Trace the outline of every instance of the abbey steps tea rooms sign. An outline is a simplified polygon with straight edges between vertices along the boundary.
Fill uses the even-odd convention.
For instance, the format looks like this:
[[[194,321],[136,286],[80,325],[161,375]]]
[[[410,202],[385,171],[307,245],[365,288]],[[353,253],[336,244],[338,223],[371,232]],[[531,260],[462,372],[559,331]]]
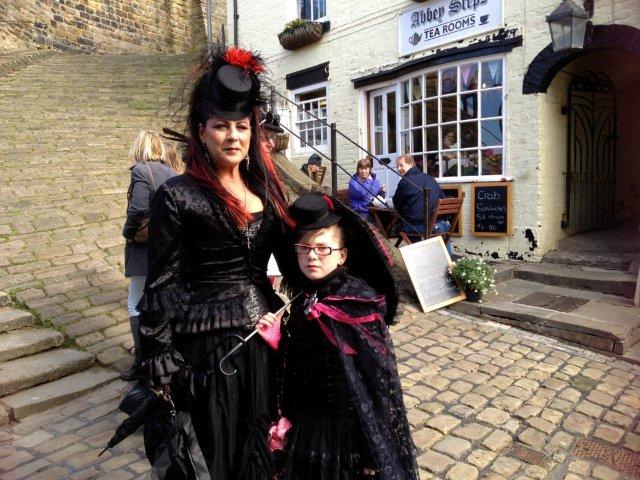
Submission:
[[[500,28],[503,24],[503,0],[429,0],[423,4],[405,11],[400,15],[399,40],[399,47],[400,55],[407,55],[420,51]]]

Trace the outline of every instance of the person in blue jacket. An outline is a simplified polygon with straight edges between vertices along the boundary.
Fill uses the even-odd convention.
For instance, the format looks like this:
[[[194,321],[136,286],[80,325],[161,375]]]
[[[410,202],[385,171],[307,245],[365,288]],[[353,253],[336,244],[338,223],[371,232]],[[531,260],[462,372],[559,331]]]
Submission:
[[[404,155],[397,158],[396,163],[399,174],[403,177],[400,181],[393,197],[393,203],[394,207],[405,221],[402,222],[402,231],[409,233],[425,232],[424,222],[424,207],[422,189],[429,188],[429,215],[432,216],[435,212],[438,200],[445,197],[444,193],[435,179],[430,175],[421,171],[415,164],[413,157],[409,155]],[[441,220],[434,226],[433,233],[443,233],[449,230],[450,226],[449,221]],[[447,241],[447,248],[450,252],[450,243]]]
[[[384,185],[381,185],[372,172],[372,164],[370,159],[365,158],[358,161],[357,166],[357,172],[350,180],[348,189],[350,205],[352,209],[365,219],[369,220],[369,211],[368,209],[371,204],[372,197],[380,195],[384,196],[386,194]]]

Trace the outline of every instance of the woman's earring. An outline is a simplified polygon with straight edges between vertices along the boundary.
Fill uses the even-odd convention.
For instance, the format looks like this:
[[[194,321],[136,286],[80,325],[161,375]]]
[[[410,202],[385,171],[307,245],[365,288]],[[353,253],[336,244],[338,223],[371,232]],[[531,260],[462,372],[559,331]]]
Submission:
[[[205,157],[207,162],[212,166],[212,163],[210,158],[208,154],[208,151],[205,143],[203,141],[202,145],[202,149],[203,147]]]
[[[250,164],[250,157],[248,153],[245,159],[246,161],[246,166],[247,170],[249,170]]]

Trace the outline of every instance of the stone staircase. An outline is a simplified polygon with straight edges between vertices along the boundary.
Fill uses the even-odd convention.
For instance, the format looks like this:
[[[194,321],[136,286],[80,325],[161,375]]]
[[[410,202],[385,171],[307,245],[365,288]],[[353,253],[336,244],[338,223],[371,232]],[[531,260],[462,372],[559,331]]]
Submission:
[[[615,355],[619,355],[633,362],[640,363],[640,309],[632,303],[638,273],[631,273],[631,265],[640,252],[640,239],[637,234],[637,225],[622,226],[610,231],[572,237],[561,244],[559,249],[548,254],[541,263],[513,264],[501,267],[496,294],[487,295],[481,303],[461,302],[452,306],[453,310],[474,315],[479,315],[507,324],[555,337]]]
[[[48,49],[44,50],[0,50],[0,77],[5,76],[45,58],[46,58],[55,52],[51,50]]]
[[[131,338],[126,310],[127,282],[123,274],[123,241],[121,230],[124,220],[129,172],[128,150],[137,133],[143,129],[160,130],[162,126],[177,127],[170,117],[181,105],[180,99],[173,101],[189,72],[189,58],[182,55],[84,55],[49,53],[45,56],[19,60],[19,53],[1,52],[0,65],[21,63],[21,69],[0,69],[0,163],[2,167],[0,188],[0,289],[11,293],[18,301],[39,314],[42,321],[65,334],[69,343],[82,348],[92,360],[80,362],[76,372],[92,364],[94,355],[98,364],[120,369],[130,364]],[[16,332],[11,338],[19,346],[23,334]],[[16,318],[16,328],[20,329],[28,319]],[[13,353],[4,353],[10,357],[23,348],[16,346]],[[55,340],[47,337],[43,345]],[[18,357],[5,362],[17,362]]]
[[[61,332],[47,328],[36,328],[36,318],[29,312],[11,307],[7,293],[0,292],[0,425],[52,407],[90,391],[116,378],[119,374],[112,370],[94,366],[95,354],[64,347],[65,336]]]

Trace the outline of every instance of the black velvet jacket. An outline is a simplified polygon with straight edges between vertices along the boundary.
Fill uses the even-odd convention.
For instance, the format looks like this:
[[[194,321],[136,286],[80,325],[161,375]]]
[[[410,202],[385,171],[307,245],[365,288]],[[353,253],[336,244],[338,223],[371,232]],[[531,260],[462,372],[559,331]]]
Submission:
[[[261,226],[249,245],[244,234],[229,217],[221,200],[209,189],[199,184],[189,175],[181,175],[168,180],[155,194],[150,211],[149,250],[149,270],[144,295],[138,306],[140,313],[140,335],[143,360],[141,374],[153,385],[170,384],[172,375],[184,365],[182,357],[173,347],[172,337],[174,333],[199,333],[226,328],[236,328],[248,325],[250,320],[245,304],[247,285],[252,284],[259,288],[267,299],[271,312],[283,304],[269,284],[266,273],[269,257],[276,247],[284,246],[285,229],[273,206],[265,201],[265,210]],[[256,194],[264,196],[264,192],[252,187]]]

